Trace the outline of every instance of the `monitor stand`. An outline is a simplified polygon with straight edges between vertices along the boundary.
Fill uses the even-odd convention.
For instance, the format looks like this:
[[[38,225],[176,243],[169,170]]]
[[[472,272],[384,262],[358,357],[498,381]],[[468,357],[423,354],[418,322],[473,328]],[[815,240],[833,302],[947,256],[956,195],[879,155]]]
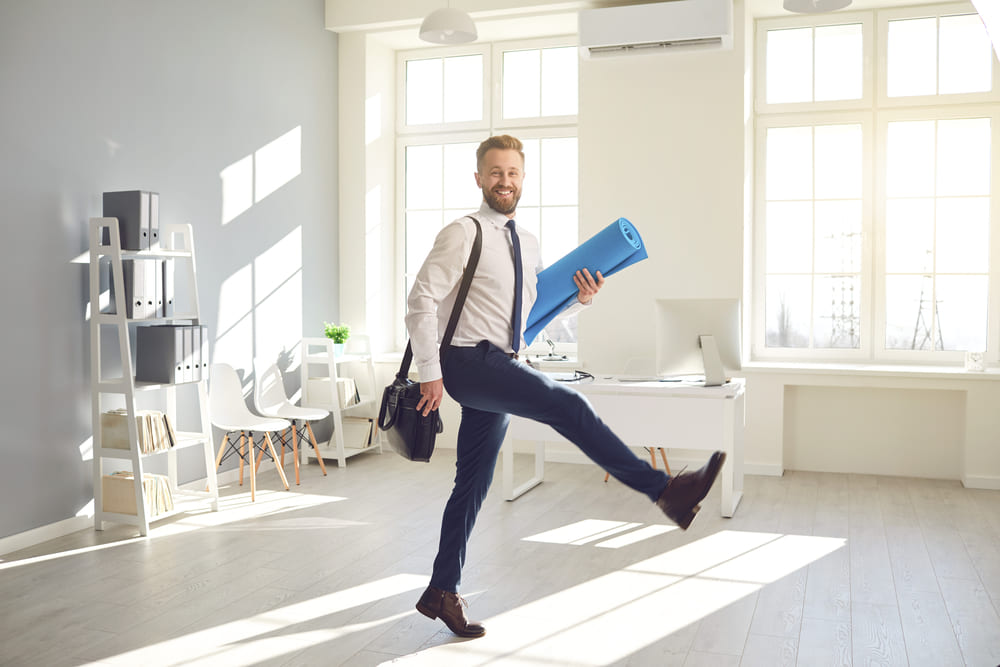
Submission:
[[[719,386],[726,383],[726,378],[718,348],[713,336],[709,335],[700,335],[699,342],[702,352],[703,362],[705,374],[705,386]]]

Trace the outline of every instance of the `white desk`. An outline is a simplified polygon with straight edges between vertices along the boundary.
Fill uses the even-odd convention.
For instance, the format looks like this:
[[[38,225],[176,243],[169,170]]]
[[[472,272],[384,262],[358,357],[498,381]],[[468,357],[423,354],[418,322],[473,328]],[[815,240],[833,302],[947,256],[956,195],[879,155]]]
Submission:
[[[732,517],[743,495],[743,439],[745,420],[744,394],[745,380],[738,377],[721,387],[706,387],[665,382],[647,382],[625,383],[599,375],[594,382],[567,384],[586,396],[602,419],[620,438],[631,446],[716,450],[726,451],[727,458],[720,474],[722,499],[721,516]],[[505,499],[512,501],[543,481],[545,443],[565,440],[547,425],[517,417],[512,417],[502,450],[503,462],[503,490]],[[515,488],[513,477],[513,444],[515,440],[536,441],[534,477]]]

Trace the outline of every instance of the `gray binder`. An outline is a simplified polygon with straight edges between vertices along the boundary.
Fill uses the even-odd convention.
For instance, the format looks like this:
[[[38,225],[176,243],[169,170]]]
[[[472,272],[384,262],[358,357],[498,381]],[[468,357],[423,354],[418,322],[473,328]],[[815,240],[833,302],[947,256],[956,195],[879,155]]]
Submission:
[[[124,259],[122,263],[123,281],[126,317],[133,319],[146,319],[146,306],[144,287],[144,262],[140,260]],[[117,312],[118,304],[115,297],[114,275],[113,271],[109,271],[110,295],[109,312]]]
[[[202,380],[201,363],[201,327],[197,325],[190,326],[192,337],[192,370],[191,377],[192,381],[196,382]]]
[[[175,259],[163,259],[161,280],[163,300],[163,308],[161,316],[165,318],[169,318],[173,317],[174,311],[174,265]]]
[[[184,349],[178,344],[182,341],[183,327],[168,325],[158,325],[154,326],[141,326],[136,329],[136,381],[170,384],[183,382],[181,361]]]
[[[158,273],[159,265],[158,261],[154,259],[146,259],[139,262],[142,266],[143,280],[143,294],[145,301],[142,319],[153,319],[158,317],[157,296]]]
[[[179,327],[182,333],[183,341],[183,358],[184,364],[183,371],[182,382],[190,382],[194,381],[193,355],[193,345],[194,341],[193,334],[193,327],[189,326]]]
[[[158,209],[159,201],[159,194],[152,191],[149,195],[149,248],[157,250],[160,248],[159,225]]]
[[[208,356],[209,350],[209,343],[207,327],[206,325],[200,325],[200,347],[201,375],[202,379],[209,379],[209,360]]]
[[[152,277],[154,284],[154,311],[152,315],[153,318],[159,318],[163,317],[164,292],[163,273],[163,264],[164,260],[158,259],[147,262],[151,265],[153,274]]]
[[[150,248],[150,192],[136,191],[107,192],[103,193],[103,217],[113,217],[118,219],[119,225],[119,232],[122,248],[128,250],[144,250]],[[109,243],[109,239],[105,238],[102,242]]]

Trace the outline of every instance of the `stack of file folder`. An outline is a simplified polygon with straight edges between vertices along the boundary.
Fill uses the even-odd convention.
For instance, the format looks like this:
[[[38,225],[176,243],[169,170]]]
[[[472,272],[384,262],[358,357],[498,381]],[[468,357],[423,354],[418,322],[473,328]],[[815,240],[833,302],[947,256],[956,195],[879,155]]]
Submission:
[[[148,454],[169,449],[177,445],[177,436],[167,415],[157,410],[137,410],[136,417],[140,453]],[[127,411],[122,408],[101,413],[101,446],[105,448],[129,450],[130,446],[127,425]]]
[[[122,471],[109,475],[104,475],[102,481],[103,511],[123,514],[136,515],[136,499],[134,489],[134,474],[129,471]],[[154,516],[174,510],[174,504],[168,478],[163,475],[144,473],[142,482],[143,492],[150,515]]]
[[[136,327],[136,370],[135,377],[136,381],[166,384],[175,384],[199,381],[208,377],[209,360],[208,355],[208,334],[206,325],[193,324],[189,325],[157,325]]]
[[[125,313],[128,318],[136,320],[170,318],[174,316],[174,276],[175,272],[174,259],[135,258],[122,260],[122,264],[125,302]],[[114,279],[109,260],[102,260],[101,273],[108,276],[107,283],[110,294],[106,302],[102,299],[101,313],[117,313],[118,304],[115,296]]]
[[[103,218],[117,218],[122,250],[152,250],[160,248],[158,212],[159,193],[135,190],[133,191],[103,192]],[[102,242],[107,245],[110,241],[105,236]]]

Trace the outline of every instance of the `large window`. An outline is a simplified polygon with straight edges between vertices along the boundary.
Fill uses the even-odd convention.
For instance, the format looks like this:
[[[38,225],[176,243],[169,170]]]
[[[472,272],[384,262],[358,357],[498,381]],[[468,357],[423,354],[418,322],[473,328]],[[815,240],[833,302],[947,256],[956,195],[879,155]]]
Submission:
[[[577,46],[565,40],[545,40],[402,52],[399,56],[400,105],[398,116],[399,237],[403,252],[405,296],[438,231],[453,220],[478,208],[482,198],[474,180],[476,146],[489,135],[507,133],[521,138],[526,153],[525,176],[517,220],[539,238],[543,264],[549,265],[578,245],[578,157],[576,133],[577,95]],[[567,318],[548,327],[545,334],[557,343],[574,344],[576,339],[576,318]]]
[[[752,341],[754,358],[948,362],[961,358],[963,351],[986,351],[994,362],[1000,350],[1000,267],[997,170],[1000,112],[997,65],[985,27],[969,5],[950,5],[802,18],[760,20],[757,33],[757,185],[754,229]]]

